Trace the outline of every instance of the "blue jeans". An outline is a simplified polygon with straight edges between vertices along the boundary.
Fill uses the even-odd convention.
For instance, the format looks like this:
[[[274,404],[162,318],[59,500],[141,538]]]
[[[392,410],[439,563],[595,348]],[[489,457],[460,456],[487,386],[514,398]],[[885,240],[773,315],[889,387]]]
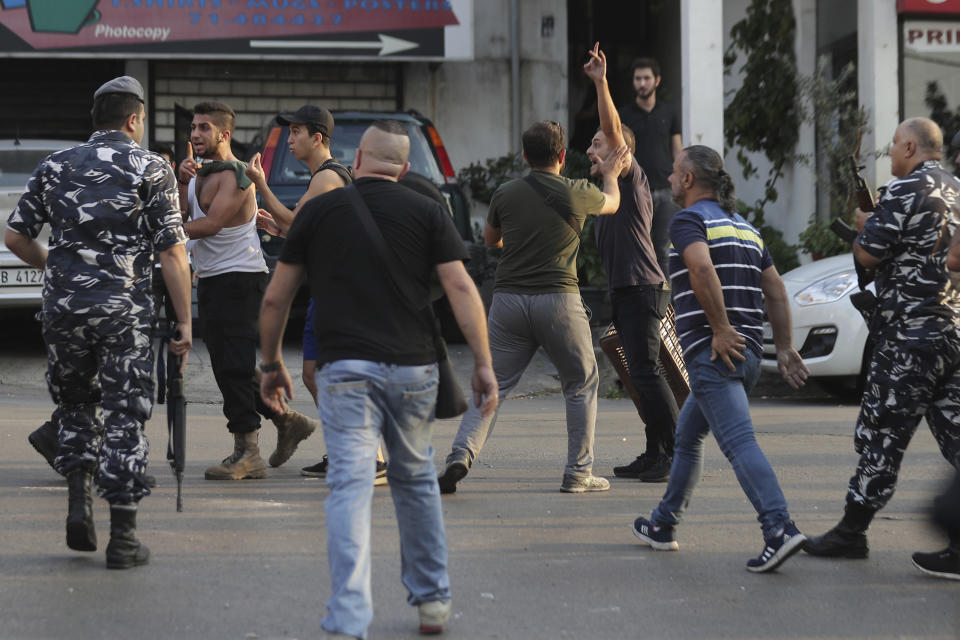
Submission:
[[[321,623],[324,629],[363,638],[372,619],[370,551],[371,505],[378,443],[381,433],[389,455],[388,478],[398,524],[401,547],[401,575],[411,605],[450,598],[446,541],[431,441],[438,380],[437,365],[399,366],[360,360],[342,360],[325,364],[316,374],[319,416],[322,420],[329,465],[326,481],[331,491],[325,502],[328,556],[333,593],[327,602],[327,614]]]
[[[758,514],[765,539],[771,538],[790,519],[786,502],[773,469],[757,444],[749,412],[748,391],[752,389],[760,375],[759,358],[749,349],[745,352],[746,360],[738,365],[732,373],[721,360],[710,361],[711,350],[708,345],[685,357],[691,385],[691,393],[680,412],[677,426],[674,457],[667,489],[660,503],[652,513],[651,521],[658,526],[673,526],[679,523],[702,472],[702,458],[704,441],[708,432],[712,431],[723,453],[730,463],[743,490]]]

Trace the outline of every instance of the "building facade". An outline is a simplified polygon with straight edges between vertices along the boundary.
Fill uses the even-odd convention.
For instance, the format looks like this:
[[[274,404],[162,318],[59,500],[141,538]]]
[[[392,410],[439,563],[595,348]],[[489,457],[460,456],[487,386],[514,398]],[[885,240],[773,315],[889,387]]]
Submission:
[[[238,111],[237,141],[250,144],[275,113],[310,102],[336,110],[418,110],[435,122],[456,169],[518,150],[520,132],[536,119],[566,122],[572,147],[584,150],[596,125],[594,98],[580,68],[593,41],[599,40],[610,58],[610,85],[619,104],[632,98],[629,59],[643,54],[659,58],[664,72],[659,95],[681,106],[684,144],[703,144],[723,149],[723,107],[741,80],[736,69],[725,75],[723,61],[731,27],[746,14],[752,0],[630,0],[595,2],[588,0],[333,0],[248,0],[239,4],[211,0],[73,0],[63,3],[22,0],[0,0],[0,93],[0,137],[87,138],[90,94],[104,81],[123,72],[138,78],[150,94],[147,139],[185,143],[185,125],[176,110],[210,99],[226,101]],[[960,0],[791,0],[796,22],[795,53],[800,74],[814,74],[818,57],[857,63],[859,100],[868,113],[869,127],[861,146],[871,160],[865,174],[875,187],[890,178],[888,161],[881,156],[900,118],[931,113],[924,99],[931,81],[955,110],[960,97]],[[780,197],[765,217],[793,243],[814,212],[823,207],[816,181],[815,162],[790,166],[779,184]],[[752,158],[762,177],[737,181],[739,197],[750,203],[762,196],[765,158]],[[797,154],[816,159],[818,149],[811,124],[801,124]],[[735,152],[725,150],[730,169],[737,176]]]

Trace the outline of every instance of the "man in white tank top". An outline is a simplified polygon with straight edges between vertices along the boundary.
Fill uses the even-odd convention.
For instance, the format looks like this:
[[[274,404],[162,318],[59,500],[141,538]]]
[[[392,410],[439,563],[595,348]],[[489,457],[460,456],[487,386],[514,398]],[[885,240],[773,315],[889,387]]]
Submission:
[[[223,409],[228,429],[234,438],[234,451],[219,464],[205,470],[205,478],[211,480],[232,480],[266,477],[266,466],[259,453],[258,436],[261,415],[273,420],[281,434],[293,430],[304,438],[315,430],[315,423],[301,414],[289,410],[279,415],[262,403],[255,380],[257,331],[260,304],[269,276],[256,229],[256,190],[244,173],[246,166],[233,155],[230,146],[236,115],[228,105],[206,101],[195,106],[188,157],[179,166],[180,198],[191,220],[183,225],[191,239],[195,267],[198,277],[198,299],[203,339],[209,352],[214,375],[223,398]],[[194,154],[203,161],[202,165],[194,159]]]

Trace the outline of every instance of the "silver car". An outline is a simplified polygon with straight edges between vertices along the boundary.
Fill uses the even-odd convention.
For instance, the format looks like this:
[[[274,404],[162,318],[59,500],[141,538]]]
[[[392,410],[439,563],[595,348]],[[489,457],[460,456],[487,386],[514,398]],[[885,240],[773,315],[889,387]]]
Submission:
[[[40,139],[7,140],[0,140],[0,224],[5,234],[7,220],[25,190],[28,180],[40,162],[53,152],[77,145],[79,141]],[[41,307],[43,272],[31,267],[19,259],[0,241],[0,309]],[[49,228],[45,225],[38,240],[46,245],[49,235]]]

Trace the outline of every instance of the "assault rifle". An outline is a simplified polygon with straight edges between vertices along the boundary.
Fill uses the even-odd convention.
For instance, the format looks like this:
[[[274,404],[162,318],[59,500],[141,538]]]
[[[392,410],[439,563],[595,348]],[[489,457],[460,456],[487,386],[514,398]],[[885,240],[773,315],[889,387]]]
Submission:
[[[177,482],[176,510],[181,513],[183,509],[182,498],[182,489],[185,460],[186,404],[183,377],[180,371],[183,356],[168,352],[167,357],[167,415],[168,439],[167,458]],[[176,323],[172,323],[170,332],[175,340],[179,338],[179,332],[175,331]]]
[[[164,309],[165,320],[158,317],[155,329],[160,339],[157,361],[157,404],[167,404],[168,446],[166,456],[177,483],[176,512],[182,512],[182,486],[185,462],[186,408],[183,377],[180,371],[183,357],[169,352],[167,348],[171,339],[179,339],[175,312],[160,271],[158,268],[154,275],[154,292],[158,310]]]
[[[875,294],[865,288],[873,279],[873,271],[867,271],[858,261],[854,260],[854,264],[857,276],[859,291],[850,295],[850,299],[855,308],[863,315],[868,324],[877,303]],[[858,164],[855,156],[850,155],[850,163],[855,182],[855,193],[860,210],[867,212],[874,212],[876,205],[873,195],[860,172],[865,167]],[[858,236],[858,232],[841,218],[837,218],[831,223],[830,228],[833,233],[852,245]]]

